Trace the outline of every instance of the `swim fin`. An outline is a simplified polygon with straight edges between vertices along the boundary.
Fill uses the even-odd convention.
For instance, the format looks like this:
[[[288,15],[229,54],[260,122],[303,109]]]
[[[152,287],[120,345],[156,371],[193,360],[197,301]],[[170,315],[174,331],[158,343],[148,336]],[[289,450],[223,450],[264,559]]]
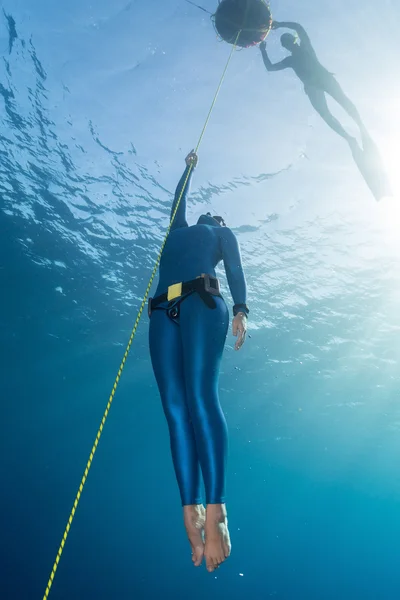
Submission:
[[[351,144],[350,146],[354,160],[367,185],[371,191],[377,202],[386,196],[392,196],[393,192],[387,175],[385,171],[380,153],[376,145],[370,136],[365,131],[362,136],[363,142],[363,149],[361,149],[357,143]]]

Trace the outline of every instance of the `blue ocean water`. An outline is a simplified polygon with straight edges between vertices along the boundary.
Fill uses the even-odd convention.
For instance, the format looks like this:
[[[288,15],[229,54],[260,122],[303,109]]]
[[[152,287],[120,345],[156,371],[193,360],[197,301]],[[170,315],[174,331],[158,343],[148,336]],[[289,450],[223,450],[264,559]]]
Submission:
[[[393,600],[399,597],[400,480],[397,467],[400,447],[399,370],[400,293],[398,216],[392,204],[375,204],[346,148],[313,111],[292,72],[266,74],[257,48],[235,53],[202,146],[189,206],[189,220],[210,209],[222,215],[240,240],[249,291],[249,337],[240,353],[233,352],[234,337],[228,337],[221,373],[221,400],[230,430],[228,503],[233,553],[215,574],[192,568],[170,456],[167,431],[149,359],[146,316],[142,317],[49,597],[56,599],[242,598],[292,600]],[[52,3],[48,0],[3,2],[0,18],[0,167],[1,402],[0,439],[1,491],[0,598],[7,600],[41,598],[122,357],[167,226],[173,191],[184,167],[184,156],[196,143],[230,48],[217,40],[208,15],[180,0]],[[322,62],[333,71],[356,104],[380,148],[397,194],[400,121],[398,5],[388,0],[376,7],[372,1],[305,3],[278,0],[271,6],[276,19],[300,20],[308,30]],[[274,32],[267,43],[274,61],[283,55]],[[206,0],[201,5],[212,12],[217,2]],[[226,299],[230,300],[222,270]]]

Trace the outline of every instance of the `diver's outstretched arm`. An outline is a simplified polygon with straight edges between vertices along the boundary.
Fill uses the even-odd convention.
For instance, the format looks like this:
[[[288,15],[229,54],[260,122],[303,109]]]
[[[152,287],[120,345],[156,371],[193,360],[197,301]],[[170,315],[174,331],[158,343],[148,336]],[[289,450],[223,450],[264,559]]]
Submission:
[[[260,48],[264,63],[265,66],[268,71],[279,71],[288,68],[292,67],[292,57],[287,57],[283,60],[277,63],[273,64],[270,60],[266,50],[266,44],[267,43],[263,42],[260,44]]]
[[[188,224],[186,220],[186,200],[189,192],[193,171],[197,164],[198,160],[197,155],[192,151],[186,158],[186,168],[179,182],[175,192],[174,202],[173,203],[170,216],[170,220],[172,220],[178,201],[180,202],[171,227],[171,231],[181,227],[188,227]]]
[[[299,23],[293,22],[282,22],[274,21],[272,27],[273,29],[284,28],[288,28],[294,30],[297,34],[299,38],[301,43],[308,45],[312,48],[311,42],[309,37],[307,33],[303,27]]]

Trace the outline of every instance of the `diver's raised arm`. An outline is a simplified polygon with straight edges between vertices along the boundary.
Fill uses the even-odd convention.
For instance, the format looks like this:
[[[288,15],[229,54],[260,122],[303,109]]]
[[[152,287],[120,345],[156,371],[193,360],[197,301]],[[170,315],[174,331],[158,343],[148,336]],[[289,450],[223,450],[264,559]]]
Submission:
[[[265,67],[269,71],[278,71],[283,70],[292,66],[292,57],[287,57],[279,62],[274,64],[271,62],[266,50],[266,44],[267,43],[263,42],[260,44],[260,48]]]
[[[171,226],[171,231],[178,228],[188,226],[186,219],[186,201],[190,188],[191,180],[194,168],[197,166],[198,158],[194,151],[191,151],[185,159],[186,167],[184,172],[177,186],[170,216],[170,220],[174,219]],[[179,200],[179,205],[174,218],[173,216],[178,202]]]

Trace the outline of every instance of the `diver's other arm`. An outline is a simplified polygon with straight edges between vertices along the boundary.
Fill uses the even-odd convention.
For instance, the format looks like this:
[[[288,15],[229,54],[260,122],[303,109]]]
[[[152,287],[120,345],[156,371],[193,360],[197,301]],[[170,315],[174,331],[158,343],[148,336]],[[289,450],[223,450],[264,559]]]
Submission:
[[[235,350],[239,350],[243,344],[245,340],[247,328],[247,315],[249,311],[246,303],[247,299],[247,287],[242,265],[239,245],[235,236],[230,229],[225,227],[220,230],[221,238],[222,256],[229,287],[231,292],[234,303],[233,311],[234,315],[232,326],[232,334],[237,337],[235,345]]]
[[[235,345],[235,350],[239,350],[245,342],[247,330],[247,316],[244,312],[239,312],[234,318],[232,324],[232,332],[233,336],[237,337]]]
[[[185,159],[186,164],[186,168],[176,188],[174,200],[170,216],[170,220],[174,219],[171,227],[171,231],[178,228],[188,226],[186,219],[186,200],[189,192],[193,170],[197,166],[198,158],[195,152],[191,151]],[[175,210],[179,200],[179,205],[174,218]]]
[[[283,60],[277,63],[273,64],[270,60],[266,50],[266,43],[261,41],[260,48],[265,67],[269,71],[279,71],[291,67],[291,57],[287,57]]]

